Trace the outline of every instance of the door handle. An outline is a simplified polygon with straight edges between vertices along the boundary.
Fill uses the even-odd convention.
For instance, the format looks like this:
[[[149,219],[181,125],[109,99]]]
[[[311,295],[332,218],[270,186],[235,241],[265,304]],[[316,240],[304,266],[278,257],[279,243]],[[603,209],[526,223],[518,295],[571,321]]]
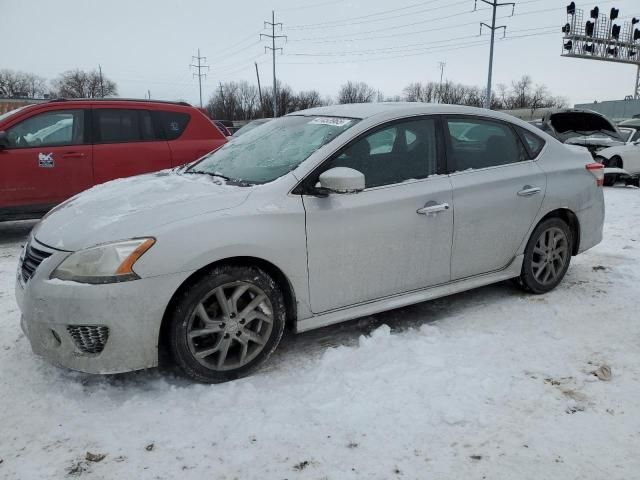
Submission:
[[[449,209],[450,208],[448,203],[444,203],[438,204],[432,201],[433,202],[428,202],[425,206],[421,208],[416,211],[417,214],[424,215],[435,214]]]
[[[82,158],[86,155],[84,153],[80,152],[67,152],[62,155],[63,158]]]
[[[516,195],[524,197],[531,196],[537,194],[541,192],[541,188],[539,187],[531,186],[529,185],[525,185],[522,190],[518,191]]]

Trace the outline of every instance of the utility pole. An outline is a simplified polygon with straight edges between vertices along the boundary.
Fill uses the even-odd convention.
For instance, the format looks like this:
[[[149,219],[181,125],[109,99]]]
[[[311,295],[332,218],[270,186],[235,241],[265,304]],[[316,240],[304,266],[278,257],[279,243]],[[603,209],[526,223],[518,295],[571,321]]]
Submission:
[[[147,91],[149,101],[151,98],[151,94],[149,89]]]
[[[640,100],[640,65],[638,65],[637,71],[636,82],[634,98],[637,100]]]
[[[219,82],[219,93],[222,104],[222,110],[223,116],[226,116],[225,102],[224,95],[224,91],[223,86],[221,82]]]
[[[99,78],[100,86],[101,98],[104,98],[104,89],[103,78],[102,74],[101,65],[99,65]]]
[[[442,91],[443,75],[444,69],[446,66],[446,62],[442,61],[439,62],[439,67],[441,71],[439,89],[439,94],[438,103],[442,103]]]
[[[495,31],[502,28],[506,36],[506,25],[498,26],[495,25],[497,8],[504,6],[512,6],[512,16],[515,8],[515,3],[511,2],[504,3],[500,3],[496,0],[480,0],[492,7],[492,22],[491,26],[483,22],[480,25],[480,36],[482,33],[482,27],[485,26],[491,30],[490,53],[489,61],[486,99],[485,100],[485,108],[490,109],[491,105],[492,72],[493,68],[494,45]],[[475,0],[476,4],[477,9],[477,0]]]
[[[209,66],[205,64],[207,58],[200,55],[200,49],[198,48],[197,56],[192,56],[192,61],[196,60],[198,64],[190,64],[190,67],[197,68],[197,73],[193,73],[193,76],[198,78],[199,86],[199,97],[200,109],[203,105],[202,100],[202,77],[206,77],[206,73],[201,73],[201,70],[206,69],[208,72]]]
[[[257,79],[259,94],[260,105],[260,109],[263,115],[264,115],[263,108],[263,100],[261,88],[258,66],[257,62],[254,62],[255,66]]]
[[[287,38],[287,35],[275,35],[275,27],[280,26],[281,31],[284,24],[275,22],[275,12],[272,10],[272,18],[271,22],[265,21],[264,23],[264,27],[271,26],[272,31],[271,35],[264,34],[260,34],[260,39],[264,38],[271,38],[272,42],[272,47],[265,46],[265,51],[270,50],[272,51],[273,73],[273,117],[277,118],[277,94],[276,71],[276,50],[284,51],[282,48],[276,48],[276,39],[281,38]]]

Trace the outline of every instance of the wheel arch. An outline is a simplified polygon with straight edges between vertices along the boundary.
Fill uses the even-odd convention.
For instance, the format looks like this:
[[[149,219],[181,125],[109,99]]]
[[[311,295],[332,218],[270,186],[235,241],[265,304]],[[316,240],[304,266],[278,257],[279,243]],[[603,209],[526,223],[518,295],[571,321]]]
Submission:
[[[288,278],[280,268],[268,261],[257,257],[247,256],[237,256],[218,260],[202,267],[189,276],[176,290],[172,296],[165,310],[159,332],[158,345],[159,350],[166,348],[167,332],[170,315],[178,299],[183,292],[200,279],[207,274],[208,271],[217,266],[223,265],[240,266],[250,266],[257,267],[264,271],[271,276],[281,289],[284,298],[287,317],[286,322],[286,327],[290,329],[294,329],[297,319],[297,302],[295,292],[292,284]]]
[[[561,208],[550,211],[542,217],[536,225],[536,227],[542,222],[550,218],[558,218],[564,221],[569,226],[572,236],[573,241],[572,250],[572,256],[578,255],[579,250],[581,233],[579,220],[576,214],[571,210],[567,208]]]

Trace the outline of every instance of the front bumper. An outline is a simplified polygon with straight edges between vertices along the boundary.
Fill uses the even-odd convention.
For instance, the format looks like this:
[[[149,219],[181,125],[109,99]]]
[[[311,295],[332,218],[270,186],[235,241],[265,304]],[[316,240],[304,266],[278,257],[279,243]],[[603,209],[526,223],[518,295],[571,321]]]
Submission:
[[[56,365],[89,373],[117,373],[153,367],[158,364],[158,342],[161,323],[167,306],[173,294],[191,272],[152,277],[126,282],[102,285],[91,285],[49,279],[51,273],[69,253],[52,249],[32,240],[37,248],[52,254],[41,263],[30,280],[24,282],[19,270],[16,281],[16,298],[22,313],[21,326],[35,353]],[[86,326],[92,329],[108,327],[108,338],[99,353],[86,353],[71,334],[68,326]]]

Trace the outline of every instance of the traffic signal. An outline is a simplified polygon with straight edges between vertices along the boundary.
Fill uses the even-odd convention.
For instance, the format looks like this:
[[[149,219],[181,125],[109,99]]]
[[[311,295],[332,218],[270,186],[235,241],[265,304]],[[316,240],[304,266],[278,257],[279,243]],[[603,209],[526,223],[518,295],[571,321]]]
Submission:
[[[640,19],[639,19],[635,17],[632,20],[632,25],[634,25],[638,23],[640,23]]]
[[[597,6],[592,10],[591,10],[590,14],[591,18],[596,19],[598,18],[599,14],[599,9]]]
[[[562,32],[566,34],[569,34],[571,30],[571,27],[569,23],[566,23],[562,28]]]
[[[613,39],[619,40],[621,28],[619,25],[614,24],[612,28],[612,33],[611,35]]]
[[[585,44],[584,49],[587,52],[592,53],[594,49],[594,48],[593,44]]]
[[[587,36],[591,36],[592,37],[594,33],[594,23],[590,21],[587,21],[586,23],[585,32]]]
[[[568,51],[571,51],[573,48],[573,44],[571,40],[570,40],[564,44],[564,49]]]
[[[610,19],[613,20],[617,19],[619,15],[619,9],[613,8],[612,7],[610,14]]]
[[[567,14],[572,15],[574,15],[576,10],[576,7],[575,2],[572,1],[566,8],[567,10]]]
[[[633,39],[635,41],[640,40],[640,29],[638,29],[636,28],[634,32]]]
[[[618,55],[618,48],[616,47],[614,48],[608,48],[607,51],[608,54],[617,57]]]

